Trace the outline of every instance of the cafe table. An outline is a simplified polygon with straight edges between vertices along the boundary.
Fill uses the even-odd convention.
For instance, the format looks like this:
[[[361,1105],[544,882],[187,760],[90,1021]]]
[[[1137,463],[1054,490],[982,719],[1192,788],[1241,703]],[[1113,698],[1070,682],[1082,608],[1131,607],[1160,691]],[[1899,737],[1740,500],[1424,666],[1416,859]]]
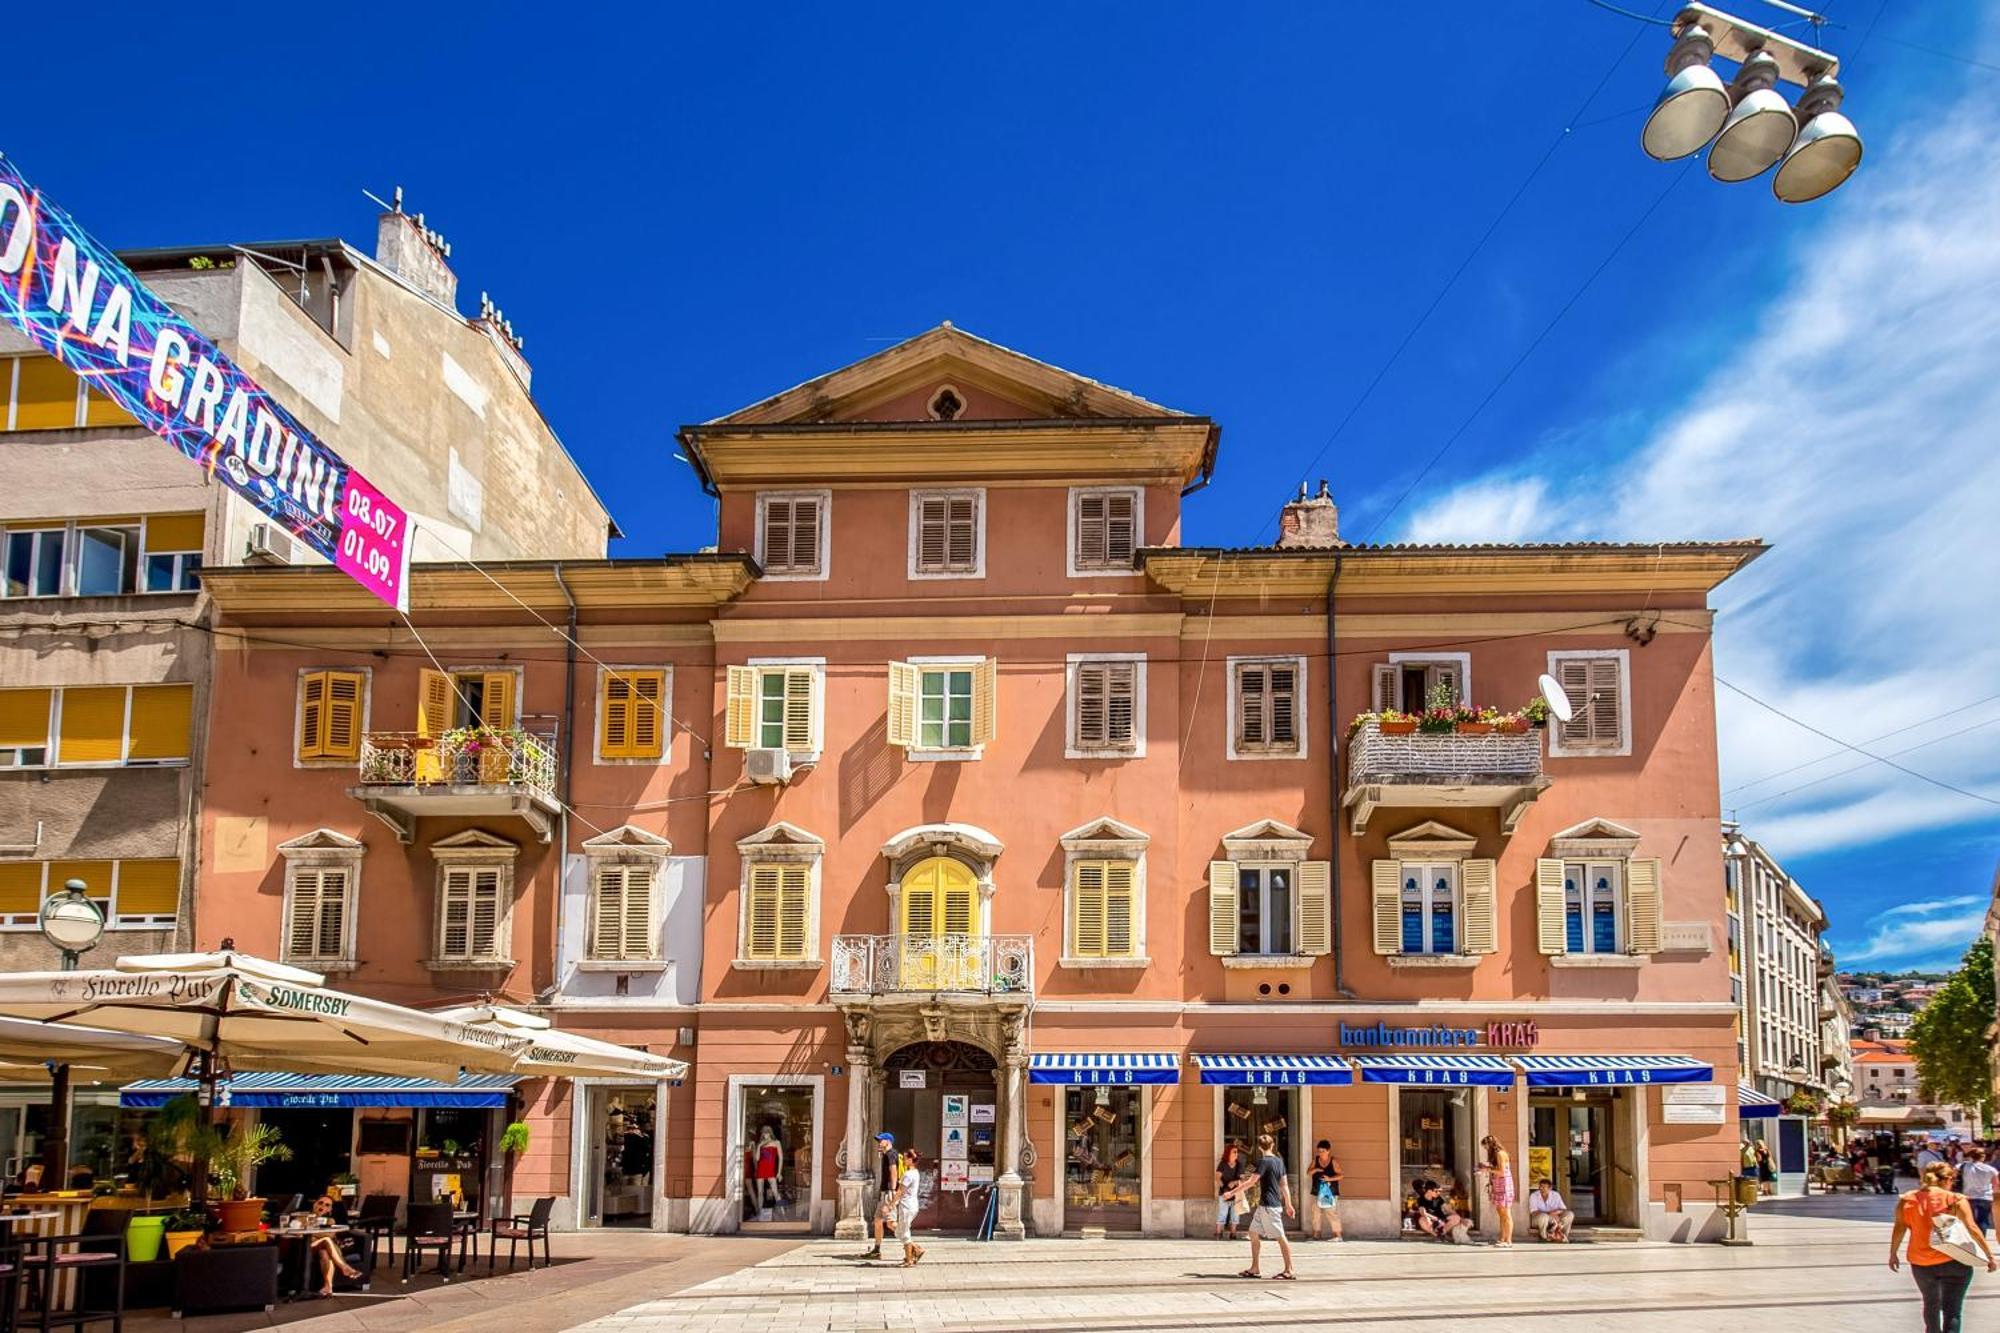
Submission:
[[[453,1216],[453,1226],[458,1242],[457,1272],[463,1273],[466,1266],[468,1247],[476,1248],[476,1240],[481,1228],[481,1214],[476,1211],[454,1211]]]
[[[283,1247],[289,1242],[301,1248],[298,1284],[295,1289],[285,1294],[284,1299],[288,1301],[304,1298],[307,1289],[318,1280],[311,1261],[310,1246],[312,1240],[325,1236],[338,1236],[349,1232],[351,1228],[340,1223],[302,1227],[276,1226],[267,1232]],[[362,1290],[368,1290],[370,1276],[364,1269]]]

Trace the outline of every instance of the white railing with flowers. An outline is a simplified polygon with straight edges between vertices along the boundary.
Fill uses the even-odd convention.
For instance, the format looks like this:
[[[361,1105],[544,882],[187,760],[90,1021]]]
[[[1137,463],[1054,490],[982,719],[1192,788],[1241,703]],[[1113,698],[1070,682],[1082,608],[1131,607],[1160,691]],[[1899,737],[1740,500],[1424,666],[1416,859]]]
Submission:
[[[945,992],[1029,996],[1033,985],[1032,937],[1028,935],[838,935],[833,942],[831,991],[837,995],[883,995]]]
[[[1402,781],[1441,783],[1482,778],[1532,782],[1541,775],[1542,755],[1541,732],[1535,728],[1520,732],[1383,734],[1380,723],[1371,721],[1360,726],[1350,739],[1349,785],[1392,783]]]
[[[432,737],[406,732],[376,732],[363,737],[358,774],[363,785],[408,786],[512,786],[554,791],[557,770],[554,739],[517,729],[497,730],[470,727]]]

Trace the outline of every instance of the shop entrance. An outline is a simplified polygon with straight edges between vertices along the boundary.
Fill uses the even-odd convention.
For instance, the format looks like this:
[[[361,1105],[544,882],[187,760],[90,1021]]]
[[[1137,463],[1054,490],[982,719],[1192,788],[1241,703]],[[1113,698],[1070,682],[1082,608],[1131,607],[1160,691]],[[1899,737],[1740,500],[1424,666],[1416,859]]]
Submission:
[[[816,1087],[802,1083],[741,1087],[741,1119],[736,1133],[740,1158],[742,1230],[755,1233],[809,1233],[813,1223],[816,1128],[814,1113]]]
[[[1399,1087],[1399,1172],[1404,1212],[1406,1217],[1417,1196],[1416,1181],[1426,1179],[1436,1182],[1454,1210],[1478,1226],[1478,1211],[1473,1205],[1476,1166],[1472,1138],[1471,1094],[1467,1089],[1439,1090]]]
[[[1101,1228],[1108,1232],[1137,1232],[1141,1230],[1141,1129],[1144,1119],[1144,1095],[1139,1087],[1098,1086],[1067,1088],[1064,1117],[1067,1146],[1064,1183],[1063,1229]]]
[[[962,1041],[919,1042],[898,1049],[883,1063],[883,1128],[895,1138],[896,1149],[916,1148],[923,1177],[923,1195],[914,1226],[925,1230],[974,1231],[981,1221],[995,1174],[999,1100],[995,1058],[983,1049]]]
[[[1257,1139],[1261,1134],[1270,1133],[1293,1181],[1295,1201],[1299,1196],[1303,1171],[1299,1139],[1302,1089],[1291,1086],[1225,1086],[1223,1090],[1223,1147],[1233,1142],[1242,1148],[1244,1162],[1255,1160]]]
[[[585,1220],[588,1225],[644,1228],[651,1226],[654,1192],[651,1188],[656,1127],[656,1092],[652,1084],[627,1087],[592,1086],[587,1089],[586,1125],[588,1152]]]
[[[353,1111],[348,1109],[265,1109],[258,1114],[259,1122],[273,1126],[290,1152],[289,1159],[269,1161],[258,1168],[255,1182],[258,1193],[281,1202],[293,1194],[300,1194],[305,1204],[326,1191],[336,1176],[352,1172]]]
[[[1583,1096],[1533,1097],[1530,1104],[1532,1122],[1528,1172],[1522,1188],[1533,1188],[1533,1180],[1547,1175],[1574,1213],[1579,1225],[1613,1223],[1617,1216],[1614,1174],[1617,1162],[1616,1099],[1620,1093]]]

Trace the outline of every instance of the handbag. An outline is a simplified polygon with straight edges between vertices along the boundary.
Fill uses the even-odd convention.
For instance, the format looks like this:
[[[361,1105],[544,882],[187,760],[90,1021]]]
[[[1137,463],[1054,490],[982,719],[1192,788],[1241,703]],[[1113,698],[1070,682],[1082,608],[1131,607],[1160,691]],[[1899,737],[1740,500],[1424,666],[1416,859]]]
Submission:
[[[1932,1216],[1930,1245],[1957,1262],[1974,1268],[1983,1263],[1983,1256],[1977,1248],[1968,1228],[1955,1213],[1947,1212]]]

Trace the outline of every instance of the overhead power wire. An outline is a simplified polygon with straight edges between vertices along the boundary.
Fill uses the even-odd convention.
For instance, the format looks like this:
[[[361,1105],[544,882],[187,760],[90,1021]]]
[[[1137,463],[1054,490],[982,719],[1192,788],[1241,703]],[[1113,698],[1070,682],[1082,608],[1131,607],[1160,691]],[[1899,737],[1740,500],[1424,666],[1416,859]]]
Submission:
[[[1865,739],[1862,744],[1867,745],[1891,738],[2000,699],[1999,693],[1918,720],[1884,733]],[[1825,762],[1838,756],[1842,751],[1834,751],[1729,788],[1722,794],[1727,796]],[[1962,733],[1955,731],[1937,739],[1946,739]]]
[[[1871,762],[1864,762],[1775,794],[1734,808],[1738,810],[1747,810],[1774,802],[1871,767]],[[2000,716],[1995,716],[1967,727],[1892,752],[1884,759],[1897,757],[1946,742],[2000,723]]]

